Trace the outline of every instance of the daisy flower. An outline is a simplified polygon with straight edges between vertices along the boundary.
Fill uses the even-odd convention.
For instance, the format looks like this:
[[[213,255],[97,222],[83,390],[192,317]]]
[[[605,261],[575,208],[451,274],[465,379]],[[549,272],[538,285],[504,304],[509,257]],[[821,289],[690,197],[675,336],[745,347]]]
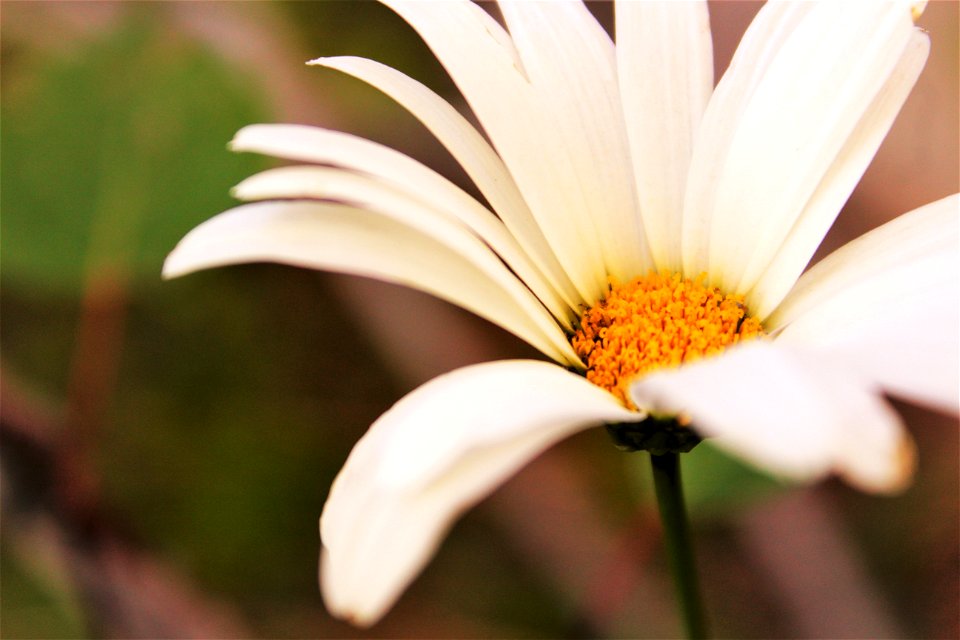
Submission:
[[[363,625],[378,621],[427,562],[456,518],[551,444],[585,428],[619,423],[623,433],[654,440],[669,418],[673,434],[711,438],[718,447],[780,477],[806,482],[834,473],[867,492],[894,492],[908,482],[914,463],[911,440],[882,394],[887,393],[954,413],[958,402],[958,197],[954,195],[902,215],[804,270],[885,136],[927,59],[930,38],[913,24],[921,6],[905,2],[771,3],[761,8],[716,87],[705,2],[616,2],[615,42],[581,2],[500,2],[505,26],[467,1],[387,3],[418,32],[448,72],[482,128],[482,134],[454,107],[417,81],[372,59],[328,57],[312,63],[347,73],[381,90],[415,115],[458,161],[484,199],[479,201],[427,167],[387,147],[340,132],[297,125],[254,125],[239,131],[231,148],[300,162],[253,176],[235,187],[238,198],[252,202],[224,212],[188,233],[164,265],[168,278],[219,265],[271,261],[380,278],[426,291],[488,319],[530,343],[552,361],[500,361],[465,367],[434,379],[399,401],[358,442],[334,483],[321,519],[323,592],[330,611]]]

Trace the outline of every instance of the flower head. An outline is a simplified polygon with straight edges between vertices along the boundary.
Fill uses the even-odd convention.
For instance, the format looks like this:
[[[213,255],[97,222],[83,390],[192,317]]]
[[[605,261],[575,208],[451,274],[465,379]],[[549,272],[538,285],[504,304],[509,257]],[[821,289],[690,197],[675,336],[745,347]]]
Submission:
[[[267,260],[376,277],[424,290],[479,314],[522,338],[560,365],[535,361],[503,361],[467,367],[436,378],[399,401],[360,439],[332,488],[321,522],[324,594],[331,611],[365,625],[378,620],[422,568],[455,518],[553,442],[587,427],[670,415],[733,454],[782,477],[810,481],[833,471],[865,491],[894,491],[908,480],[914,463],[909,436],[881,394],[886,392],[953,412],[957,406],[958,197],[954,195],[903,215],[803,271],[876,151],[924,65],[930,41],[912,22],[920,5],[908,3],[770,3],[761,9],[716,88],[706,3],[617,2],[615,44],[581,2],[500,2],[506,28],[469,1],[422,3],[387,1],[431,46],[482,125],[486,138],[440,96],[396,70],[362,58],[325,58],[313,63],[353,75],[382,90],[416,115],[460,163],[487,201],[482,204],[430,169],[395,151],[345,133],[294,125],[255,125],[238,132],[232,147],[306,163],[257,174],[235,188],[238,198],[254,201],[213,218],[188,234],[166,261],[168,277],[218,265]]]

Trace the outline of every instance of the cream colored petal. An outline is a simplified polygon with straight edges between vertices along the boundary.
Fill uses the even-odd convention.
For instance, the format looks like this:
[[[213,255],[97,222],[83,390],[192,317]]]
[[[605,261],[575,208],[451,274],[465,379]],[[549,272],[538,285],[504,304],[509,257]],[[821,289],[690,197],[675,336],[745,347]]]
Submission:
[[[591,222],[599,239],[607,272],[620,281],[627,281],[651,268],[653,264],[648,249],[636,201],[613,42],[581,1],[566,2],[502,2],[500,7],[541,110],[540,116],[555,144],[545,152],[555,154],[556,169],[564,173],[554,176],[554,181],[562,183],[568,219],[575,224]]]
[[[780,331],[780,340],[828,349],[889,392],[950,412],[957,412],[960,357],[960,311],[957,304],[960,299],[960,197],[954,195],[905,214],[839,249],[809,270],[767,322],[770,331]]]
[[[549,243],[583,299],[592,303],[606,291],[607,282],[602,247],[590,220],[584,213],[578,181],[562,135],[558,135],[550,112],[554,105],[545,105],[541,96],[529,82],[522,62],[507,33],[478,6],[465,0],[451,0],[443,2],[405,2],[401,0],[385,0],[387,4],[414,28],[432,50],[458,87],[509,170]]]
[[[725,177],[717,191],[718,204],[711,240],[711,274],[718,273],[718,284],[742,294],[750,290],[774,256],[810,198],[901,57],[914,30],[907,5],[891,3],[854,3],[838,5],[818,5],[785,44],[746,108],[726,160]]]
[[[684,192],[695,135],[713,88],[712,44],[707,2],[634,1],[621,0],[616,3],[616,49],[619,83],[636,182],[636,189],[646,234],[657,268],[678,271],[682,268],[681,251],[681,226]]]
[[[874,156],[920,74],[929,53],[929,37],[924,33],[916,31],[897,66],[884,86],[875,98],[806,206],[778,252],[757,283],[747,296],[747,303],[754,316],[762,320],[776,307],[794,284],[811,258]]]
[[[206,268],[248,262],[267,261],[368,276],[422,290],[469,310],[515,334],[557,361],[577,366],[578,360],[560,328],[546,319],[531,315],[531,308],[520,305],[494,274],[483,270],[443,243],[390,218],[344,205],[307,202],[265,202],[241,206],[214,217],[188,233],[168,257],[164,267],[164,277],[174,277]]]
[[[460,220],[488,244],[540,294],[551,300],[558,295],[500,220],[473,198],[438,173],[403,154],[377,143],[341,132],[300,125],[251,125],[240,130],[230,144],[234,150],[256,152],[291,159],[340,166],[373,176],[424,201],[438,211]]]
[[[906,461],[912,448],[895,415],[854,371],[845,371],[824,360],[821,353],[804,353],[767,341],[757,341],[730,349],[721,356],[643,378],[632,384],[633,402],[649,411],[686,415],[695,429],[713,439],[714,444],[770,473],[794,480],[811,481],[834,469],[859,486],[879,491],[900,489],[912,468]]]
[[[842,297],[848,288],[882,277],[884,273],[901,268],[933,255],[944,254],[948,256],[957,249],[960,221],[960,194],[953,194],[904,214],[846,244],[823,259],[802,275],[791,291],[765,323],[769,331],[778,331],[803,316],[816,312],[817,308],[834,298]]]
[[[747,92],[727,97],[740,105],[732,134],[719,154],[714,184],[701,183],[693,187],[711,193],[707,205],[711,223],[708,272],[713,283],[727,290],[745,294],[762,274],[864,114],[900,59],[914,30],[907,4],[883,3],[816,3],[794,27],[774,55],[759,81]]]
[[[742,115],[756,87],[764,77],[772,61],[789,36],[816,5],[812,2],[769,2],[762,7],[744,34],[728,68],[721,78],[709,100],[695,138],[683,203],[681,250],[685,274],[692,277],[708,270],[714,199],[720,183],[720,171]]]
[[[916,468],[916,446],[897,413],[882,397],[879,391],[848,373],[856,370],[834,354],[824,353],[810,355],[815,358],[821,385],[827,388],[843,411],[844,419],[839,425],[837,445],[839,450],[834,463],[834,470],[841,478],[862,491],[889,494],[899,493],[909,486]]]
[[[415,390],[382,416],[356,445],[331,490],[321,521],[323,548],[321,579],[324,597],[331,613],[368,626],[380,619],[429,560],[456,518],[553,443],[575,432],[609,421],[631,421],[642,416],[624,408],[608,393],[557,366],[535,361],[504,361],[471,366],[440,377]]]
[[[310,63],[342,71],[368,83],[391,97],[417,117],[449,151],[466,172],[529,256],[567,303],[574,308],[582,302],[549,245],[501,159],[476,129],[445,100],[417,81],[394,69],[372,60],[349,56],[317,59]]]
[[[843,359],[849,369],[855,370],[890,394],[953,415],[960,413],[960,375],[960,341],[957,336],[960,319],[957,301],[960,297],[960,284],[955,277],[951,283],[944,283],[935,290],[928,288],[894,297],[881,285],[859,288],[848,293],[849,299],[824,306],[810,323],[802,321],[788,327],[783,334],[783,341],[819,344],[824,333],[832,331],[837,323],[844,323],[841,335],[826,340],[835,359]],[[935,265],[960,270],[960,259],[947,262],[941,261]],[[917,264],[914,273],[905,276],[910,279],[924,274],[926,265]],[[858,309],[855,316],[850,313],[854,308]]]
[[[564,328],[570,332],[572,311],[543,279],[540,273],[526,262],[506,260],[526,286],[502,265],[498,256],[465,226],[450,216],[436,210],[409,194],[367,175],[354,173],[335,168],[316,166],[299,166],[269,170],[246,179],[234,188],[234,195],[240,199],[249,200],[304,198],[321,199],[350,204],[381,213],[440,241],[489,274],[522,306],[529,309],[532,317],[541,318],[541,322],[548,321],[536,307],[542,302]],[[535,300],[529,290],[537,294]]]

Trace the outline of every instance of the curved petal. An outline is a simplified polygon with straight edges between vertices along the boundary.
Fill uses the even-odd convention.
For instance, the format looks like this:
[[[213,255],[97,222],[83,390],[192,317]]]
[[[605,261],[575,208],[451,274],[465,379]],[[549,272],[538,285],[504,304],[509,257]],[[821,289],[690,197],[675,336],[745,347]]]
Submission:
[[[456,518],[553,443],[575,432],[604,422],[641,420],[644,415],[625,409],[609,394],[580,377],[552,364],[532,361],[502,361],[466,367],[432,380],[407,396],[375,422],[366,435],[357,443],[331,490],[321,521],[323,548],[321,579],[325,600],[332,613],[364,625],[375,623],[423,568]]]
[[[548,297],[557,295],[546,291],[552,288],[500,220],[467,193],[436,172],[402,153],[369,140],[341,132],[303,125],[260,125],[246,126],[237,133],[231,144],[232,150],[256,152],[288,159],[339,166],[373,176],[429,204],[436,210],[459,220],[472,230],[519,272],[530,279],[530,285]]]
[[[461,92],[509,170],[548,241],[583,299],[591,304],[602,296],[608,285],[601,244],[591,221],[580,206],[582,198],[563,137],[558,135],[549,113],[553,105],[547,105],[528,80],[524,64],[506,31],[480,7],[465,0],[450,0],[442,2],[404,2],[400,0],[383,1],[411,25],[435,54]]]
[[[960,227],[960,194],[953,194],[903,214],[853,240],[824,258],[802,275],[788,295],[768,318],[765,324],[769,331],[777,331],[808,314],[815,313],[818,307],[833,298],[842,297],[847,288],[877,278],[882,278],[883,274],[937,254],[956,254]]]
[[[607,273],[624,283],[653,267],[637,206],[616,66],[615,48],[611,39],[581,1],[567,2],[503,2],[500,7],[538,103],[541,119],[556,142],[554,149],[544,148],[544,152],[556,154],[557,169],[563,172],[554,176],[554,182],[562,182],[567,207],[574,207],[567,219],[571,224],[591,223],[599,240]]]
[[[720,170],[749,97],[763,78],[776,55],[787,39],[815,5],[811,2],[778,2],[764,4],[744,34],[727,69],[712,93],[702,117],[694,143],[684,197],[681,236],[681,249],[684,271],[689,275],[706,272],[709,267],[709,255],[712,221],[712,205],[720,180]]]
[[[912,446],[897,417],[878,394],[859,378],[855,370],[845,370],[819,353],[803,353],[769,341],[756,341],[730,349],[723,355],[640,379],[631,386],[633,402],[649,411],[687,416],[698,431],[715,439],[716,445],[775,475],[803,481],[813,480],[833,469],[862,488],[874,491],[895,491],[903,487],[912,470]]]
[[[501,159],[477,130],[450,104],[419,82],[392,68],[372,60],[350,56],[315,59],[309,63],[335,69],[364,81],[393,98],[422,122],[448,150],[463,168],[526,252],[571,307],[575,307],[582,302],[549,245]]]
[[[754,316],[762,320],[775,308],[790,290],[811,258],[866,169],[886,135],[919,76],[929,54],[930,40],[924,32],[916,31],[901,59],[885,85],[875,98],[806,206],[780,249],[757,283],[747,296],[746,301]]]
[[[284,201],[248,204],[232,209],[205,222],[186,235],[168,257],[164,267],[164,277],[174,277],[202,269],[246,262],[269,261],[367,276],[401,284],[427,292],[473,312],[515,334],[557,361],[577,367],[579,361],[562,332],[542,306],[519,304],[495,274],[481,269],[448,246],[388,217],[338,204]]]
[[[866,377],[892,393],[951,412],[957,411],[960,338],[960,248],[960,196],[953,195],[901,216],[842,247],[806,272],[768,321],[770,331],[780,331],[780,340],[826,348],[844,357]]]
[[[706,200],[696,197],[684,207],[702,205],[711,220],[708,270],[712,284],[736,293],[747,293],[768,265],[862,117],[894,69],[915,30],[907,3],[813,3],[774,53],[761,78],[744,92],[723,94],[718,90],[707,109],[709,113],[718,96],[734,101],[737,115],[732,134],[712,132],[706,114],[692,163],[700,152],[718,163],[706,180],[692,169],[690,188],[710,195]]]
[[[571,330],[571,310],[530,264],[522,260],[503,259],[520,276],[519,280],[503,268],[499,258],[465,226],[449,216],[432,208],[414,197],[370,176],[324,166],[296,166],[268,170],[247,178],[233,189],[234,196],[244,200],[287,199],[319,199],[346,203],[374,211],[394,219],[440,241],[495,277],[508,292],[524,307],[534,302],[526,288],[530,289],[565,329]],[[535,311],[531,315],[541,315]]]
[[[856,306],[861,311],[846,327],[849,340],[831,347],[834,359],[843,358],[847,368],[857,371],[892,395],[953,415],[960,413],[960,374],[960,341],[957,330],[960,323],[957,301],[960,297],[960,284],[955,277],[949,285],[933,290],[928,289],[895,299],[880,287],[851,292],[851,300],[822,310],[825,324],[839,317],[850,318],[848,311]],[[801,338],[789,329],[782,335],[785,340],[796,341]],[[960,269],[960,260],[954,259],[945,264],[949,269]],[[922,277],[926,269],[920,267],[914,275]],[[804,336],[804,342],[815,342],[808,336]]]
[[[647,238],[657,268],[678,271],[682,267],[680,241],[684,194],[694,138],[713,88],[713,55],[707,2],[665,2],[619,0],[616,4],[616,49],[619,83],[637,188],[636,192]]]

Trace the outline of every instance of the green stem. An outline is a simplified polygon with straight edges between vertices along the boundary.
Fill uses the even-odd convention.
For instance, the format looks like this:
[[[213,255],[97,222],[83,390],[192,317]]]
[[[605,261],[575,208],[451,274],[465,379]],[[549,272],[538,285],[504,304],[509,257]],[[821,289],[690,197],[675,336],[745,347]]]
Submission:
[[[706,624],[698,584],[696,569],[684,502],[678,453],[673,452],[660,455],[651,454],[651,458],[655,487],[664,533],[664,539],[676,588],[680,611],[688,637],[692,639],[707,637]]]

